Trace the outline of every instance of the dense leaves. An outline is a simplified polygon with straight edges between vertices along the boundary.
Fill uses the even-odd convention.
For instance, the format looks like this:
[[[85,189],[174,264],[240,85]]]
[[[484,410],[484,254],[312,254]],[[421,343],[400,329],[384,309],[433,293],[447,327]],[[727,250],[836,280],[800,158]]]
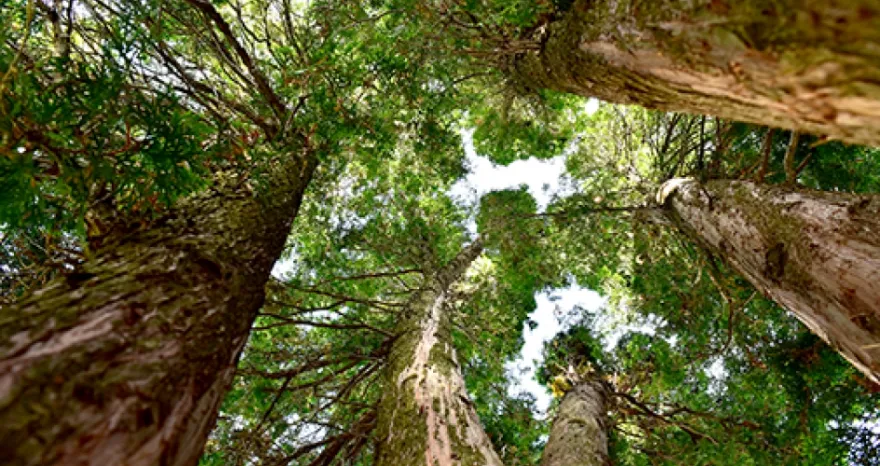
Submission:
[[[619,464],[833,464],[857,460],[862,445],[871,445],[869,430],[856,428],[863,416],[873,416],[879,403],[874,386],[792,317],[762,297],[720,261],[683,236],[651,207],[651,194],[666,178],[687,175],[699,177],[763,177],[766,182],[787,182],[784,161],[791,137],[777,133],[767,146],[767,130],[678,115],[658,115],[635,109],[604,108],[599,113],[593,130],[616,135],[609,138],[584,137],[582,148],[568,159],[570,173],[579,181],[579,193],[557,204],[562,247],[576,258],[568,267],[583,283],[604,289],[610,298],[607,315],[588,318],[550,346],[544,376],[549,382],[568,365],[600,373],[617,390],[613,450]],[[837,190],[843,185],[860,186],[876,192],[872,173],[820,173],[812,164],[847,164],[850,157],[871,161],[877,150],[801,138],[795,154],[799,169],[797,181],[821,189]],[[638,329],[622,336],[614,325]],[[604,350],[596,349],[604,336]],[[847,432],[860,431],[863,438]]]
[[[376,410],[384,388],[383,369],[408,302],[424,284],[422,280],[478,237],[486,246],[450,299],[454,343],[476,411],[506,465],[538,465],[549,422],[535,413],[533,396],[508,392],[516,378],[506,365],[517,357],[537,292],[576,283],[603,292],[609,304],[596,315],[572,308],[573,325],[548,345],[538,379],[560,396],[582,376],[599,377],[613,387],[612,449],[616,464],[876,464],[879,390],[783,310],[760,295],[719,260],[671,228],[653,199],[658,186],[672,177],[739,178],[858,193],[880,193],[880,150],[720,120],[602,104],[594,114],[584,100],[567,95],[527,93],[500,73],[511,56],[540,46],[542,26],[571,1],[354,2],[263,0],[140,2],[116,0],[71,3],[13,2],[0,16],[0,89],[0,300],[11,303],[57,274],[72,271],[110,234],[148,227],[172,202],[232,173],[256,191],[272,159],[305,140],[317,150],[320,163],[238,368],[238,373],[202,459],[202,464],[373,464]],[[467,172],[460,133],[471,130],[477,152],[502,165],[526,158],[565,157],[567,186],[543,212],[524,187],[488,193],[475,205],[456,203],[447,192]]]

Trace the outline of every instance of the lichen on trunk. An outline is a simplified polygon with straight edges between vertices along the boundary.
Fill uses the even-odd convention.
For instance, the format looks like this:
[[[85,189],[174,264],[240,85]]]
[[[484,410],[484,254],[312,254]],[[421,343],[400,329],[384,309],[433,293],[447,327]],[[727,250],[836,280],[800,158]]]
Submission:
[[[717,0],[645,2],[630,0],[576,0],[566,12],[539,29],[540,51],[519,54],[509,65],[512,76],[531,89],[549,89],[595,97],[612,102],[640,105],[663,110],[715,115],[723,118],[828,135],[849,142],[880,145],[880,7],[874,0],[810,1]]]
[[[662,197],[675,221],[684,233],[732,266],[766,296],[794,314],[806,325],[875,382],[880,381],[880,289],[877,285],[880,281],[880,196],[811,191],[792,187],[763,185],[745,181],[712,181],[702,184],[692,180],[675,180],[666,184]]]
[[[385,388],[378,415],[376,466],[416,465],[437,466],[458,465],[501,466],[501,462],[482,427],[467,393],[450,335],[450,321],[446,311],[448,295],[453,285],[482,250],[482,244],[478,241],[465,249],[446,267],[428,275],[422,291],[412,299],[407,308],[407,316],[398,326],[398,337],[391,350],[384,378]]]
[[[265,183],[255,194],[242,179],[220,178],[212,189],[182,200],[148,228],[111,240],[78,270],[38,290],[18,304],[0,310],[0,446],[0,463],[14,465],[108,464],[131,465],[196,465],[263,297],[263,288],[280,253],[317,160],[309,149],[277,156],[267,164]]]
[[[606,466],[611,465],[608,452],[608,413],[609,389],[601,380],[583,380],[565,394],[558,408],[551,430],[550,436],[543,453],[541,466]]]

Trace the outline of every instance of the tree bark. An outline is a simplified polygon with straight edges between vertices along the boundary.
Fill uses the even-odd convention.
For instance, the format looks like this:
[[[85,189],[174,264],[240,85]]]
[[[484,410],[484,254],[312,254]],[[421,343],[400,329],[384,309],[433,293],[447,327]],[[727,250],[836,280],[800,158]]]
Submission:
[[[820,0],[670,0],[659,2],[628,0],[575,0],[567,11],[537,30],[540,50],[517,55],[509,66],[513,76],[529,88],[554,90],[596,97],[611,102],[637,105],[669,111],[715,115],[723,118],[828,135],[852,143],[880,145],[880,5],[874,0],[840,0],[832,2]]]
[[[599,380],[588,380],[578,384],[564,396],[552,425],[550,436],[543,453],[541,466],[606,466],[611,465],[608,452],[608,388]]]
[[[194,465],[198,461],[254,319],[263,301],[263,288],[280,253],[317,161],[309,149],[267,162],[267,182],[253,191],[245,181],[231,177],[218,178],[213,189],[178,202],[164,217],[145,230],[129,234],[100,249],[82,268],[40,289],[19,304],[0,310],[0,464],[18,465]]]
[[[468,397],[450,334],[450,320],[445,311],[450,288],[483,249],[479,240],[460,253],[458,257],[441,270],[429,275],[423,289],[409,304],[406,318],[398,326],[398,337],[391,350],[385,376],[385,392],[379,408],[376,466],[420,465],[431,466],[465,465],[482,466],[501,466],[501,462],[493,448]]]
[[[682,231],[728,263],[766,296],[791,312],[872,380],[880,383],[880,239],[880,197],[804,190],[786,186],[772,186],[743,181],[711,181],[705,184],[679,179],[666,183],[657,199],[665,203]]]

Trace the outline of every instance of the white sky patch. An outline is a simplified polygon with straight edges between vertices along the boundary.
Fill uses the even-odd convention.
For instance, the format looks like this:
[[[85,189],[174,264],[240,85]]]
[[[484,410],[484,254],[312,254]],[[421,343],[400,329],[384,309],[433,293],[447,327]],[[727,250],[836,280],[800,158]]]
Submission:
[[[296,263],[296,259],[295,255],[292,254],[283,256],[276,261],[271,272],[272,276],[278,279],[284,279],[286,275],[293,271],[294,267]]]
[[[530,194],[535,198],[541,211],[545,209],[555,194],[566,194],[570,189],[566,186],[565,167],[566,153],[544,161],[534,158],[516,161],[506,166],[501,166],[476,153],[473,142],[473,130],[462,130],[462,140],[470,173],[451,188],[448,195],[467,205],[475,205],[481,196],[489,192],[526,185]],[[544,415],[552,399],[547,389],[535,380],[535,372],[541,359],[544,344],[566,328],[561,321],[576,306],[589,311],[596,311],[606,303],[605,299],[592,290],[575,286],[540,294],[536,297],[537,307],[530,317],[537,325],[534,329],[524,328],[524,345],[517,360],[508,364],[507,369],[516,382],[510,389],[511,396],[525,391],[535,397],[539,415]],[[470,224],[471,233],[475,234],[475,225]]]
[[[584,110],[587,115],[591,115],[598,110],[600,105],[600,101],[594,98],[588,98],[584,105]]]
[[[565,163],[569,150],[556,157],[544,160],[533,158],[516,161],[506,166],[497,165],[476,153],[473,141],[473,129],[462,130],[462,143],[470,173],[452,186],[448,193],[452,198],[464,205],[476,205],[481,197],[488,192],[527,185],[529,193],[537,200],[539,211],[544,211],[555,195],[566,195],[572,191],[565,173]],[[544,344],[566,328],[562,320],[573,310],[577,308],[594,312],[606,304],[606,300],[594,291],[576,286],[540,294],[536,297],[537,307],[529,318],[537,324],[534,329],[524,328],[524,344],[518,359],[508,365],[508,369],[516,382],[510,389],[511,395],[525,391],[535,396],[540,414],[545,414],[551,400],[548,390],[535,380],[535,371],[541,359]],[[295,253],[276,262],[272,274],[279,278],[293,269],[295,261]],[[590,98],[584,105],[584,110],[588,115],[593,113],[599,108],[599,101]],[[473,221],[469,227],[472,234],[476,235],[476,225]]]
[[[517,382],[509,388],[511,396],[521,392],[531,393],[536,399],[536,406],[540,415],[545,415],[552,399],[547,388],[538,383],[535,377],[536,369],[542,359],[542,351],[545,343],[551,340],[557,334],[567,329],[563,322],[565,316],[571,311],[577,308],[594,313],[607,303],[597,292],[578,286],[570,287],[540,294],[536,297],[537,307],[529,316],[537,325],[533,331],[528,326],[523,330],[524,344],[517,360],[507,365],[508,372]]]
[[[607,312],[600,316],[595,323],[596,328],[600,333],[603,343],[604,349],[609,352],[615,348],[623,337],[630,333],[641,333],[653,336],[656,334],[656,329],[664,325],[663,319],[655,315],[645,316],[634,315],[632,310],[624,303],[618,305],[617,311]],[[677,344],[677,338],[666,339],[672,345]]]
[[[463,145],[466,155],[466,163],[470,171],[468,175],[454,184],[448,194],[454,199],[470,205],[475,205],[481,196],[492,191],[527,185],[530,193],[536,200],[541,211],[552,201],[552,195],[565,189],[560,183],[565,172],[565,154],[550,159],[542,160],[533,157],[525,160],[518,160],[506,166],[496,165],[487,158],[476,154],[473,141],[473,128],[461,131]]]

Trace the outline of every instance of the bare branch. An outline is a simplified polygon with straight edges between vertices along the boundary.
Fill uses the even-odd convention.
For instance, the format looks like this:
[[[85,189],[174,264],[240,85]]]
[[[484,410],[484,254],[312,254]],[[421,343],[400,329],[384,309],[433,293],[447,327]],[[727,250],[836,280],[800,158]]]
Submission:
[[[786,184],[793,185],[797,184],[797,179],[798,171],[795,167],[795,157],[799,140],[800,134],[798,131],[792,131],[788,147],[785,155],[784,162],[786,177]]]
[[[252,58],[238,41],[230,26],[218,11],[214,7],[211,3],[205,0],[187,0],[188,3],[203,13],[216,25],[254,79],[257,87],[260,93],[266,100],[278,118],[281,119],[287,113],[287,109],[278,95],[274,92],[267,79],[257,67]]]
[[[771,128],[766,132],[762,147],[762,156],[760,169],[757,175],[757,180],[759,183],[763,183],[768,170],[769,162],[769,158],[772,148],[772,143],[773,135],[775,130]]]

